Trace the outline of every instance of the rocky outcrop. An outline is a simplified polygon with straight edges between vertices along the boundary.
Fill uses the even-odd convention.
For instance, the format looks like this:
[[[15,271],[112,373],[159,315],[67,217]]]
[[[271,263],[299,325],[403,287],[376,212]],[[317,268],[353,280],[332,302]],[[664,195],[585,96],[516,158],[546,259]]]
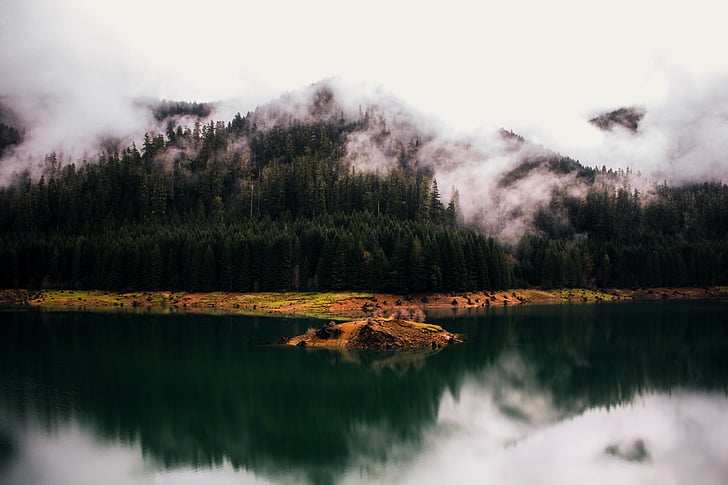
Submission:
[[[280,344],[305,347],[319,347],[361,349],[412,349],[416,348],[431,349],[438,349],[451,344],[463,342],[454,334],[446,331],[440,326],[399,319],[371,318],[366,320],[335,324],[332,322],[318,329],[312,329],[302,335],[281,339]]]

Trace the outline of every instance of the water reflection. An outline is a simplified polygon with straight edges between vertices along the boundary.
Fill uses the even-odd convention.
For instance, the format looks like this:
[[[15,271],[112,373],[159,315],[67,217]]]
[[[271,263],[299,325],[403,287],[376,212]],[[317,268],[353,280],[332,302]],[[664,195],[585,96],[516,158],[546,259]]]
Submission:
[[[493,408],[483,388],[466,384],[461,391],[461,400],[444,404],[448,409],[434,427],[425,431],[419,453],[393,446],[391,451],[396,459],[386,462],[361,458],[336,480],[343,484],[398,483],[403,484],[482,483],[534,484],[632,483],[649,484],[723,484],[728,473],[727,456],[728,406],[724,395],[696,393],[658,394],[645,396],[628,405],[591,409],[576,417],[541,428],[518,425]],[[64,424],[50,433],[37,429],[25,431],[20,437],[14,460],[3,476],[3,484],[52,483],[60,485],[109,483],[113,485],[198,483],[221,484],[249,484],[302,483],[307,477],[296,471],[284,471],[263,477],[252,471],[236,469],[227,461],[213,467],[195,469],[187,466],[161,469],[148,465],[138,444],[101,441],[86,429]],[[647,457],[638,461],[621,455],[619,451],[632,448],[641,442]],[[457,417],[455,424],[451,419],[453,412]],[[465,420],[465,427],[456,423]]]
[[[723,466],[710,457],[726,455],[726,386],[728,382],[728,328],[723,304],[693,302],[689,304],[566,306],[512,309],[460,316],[441,315],[439,322],[470,337],[468,343],[427,356],[416,354],[346,354],[262,345],[317,324],[302,320],[246,319],[227,317],[110,315],[0,312],[0,480],[4,483],[99,483],[98,470],[116,470],[117,483],[302,483],[440,483],[444,481],[514,483],[579,483],[602,472],[610,480],[684,482],[674,466],[679,454],[688,470],[702,462],[704,483],[727,474]],[[650,460],[632,459],[642,445]],[[561,480],[552,480],[537,469],[551,470]]]
[[[449,413],[472,424],[448,432],[432,433],[422,453],[412,462],[401,468],[386,468],[376,478],[383,483],[422,484],[449,483],[598,484],[631,483],[722,484],[728,474],[727,456],[728,406],[724,395],[680,392],[676,394],[652,394],[639,398],[634,402],[609,409],[602,407],[591,409],[569,420],[559,421],[544,427],[515,422],[507,418],[491,405],[493,397],[485,389],[467,385],[463,390],[465,399],[454,405]],[[634,448],[640,442],[649,456],[641,460],[630,459],[618,451]],[[342,483],[373,483],[371,476],[364,480],[350,475]],[[447,418],[437,424],[451,430],[451,422]],[[544,407],[540,416],[546,418],[551,411]]]

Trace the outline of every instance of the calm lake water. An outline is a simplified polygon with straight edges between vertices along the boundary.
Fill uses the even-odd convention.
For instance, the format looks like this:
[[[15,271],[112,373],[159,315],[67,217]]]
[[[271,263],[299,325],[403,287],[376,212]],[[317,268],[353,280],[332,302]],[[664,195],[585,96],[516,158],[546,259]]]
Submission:
[[[483,483],[506,484],[724,484],[728,482],[728,303],[698,301],[521,307],[457,314],[447,311],[428,320],[467,336],[467,343],[432,354],[313,351],[265,344],[321,324],[316,320],[182,315],[155,315],[17,311],[0,311],[0,483],[8,485],[43,484],[264,484],[293,483],[330,484],[393,483],[400,484]]]

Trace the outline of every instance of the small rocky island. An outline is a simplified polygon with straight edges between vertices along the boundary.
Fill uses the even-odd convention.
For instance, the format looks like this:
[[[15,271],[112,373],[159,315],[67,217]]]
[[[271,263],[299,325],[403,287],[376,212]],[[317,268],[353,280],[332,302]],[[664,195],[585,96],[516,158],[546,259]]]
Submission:
[[[341,323],[336,324],[332,322],[318,329],[311,329],[303,335],[292,337],[284,337],[279,343],[292,346],[358,349],[438,349],[448,345],[462,342],[456,335],[445,330],[441,326],[401,319],[389,318],[370,318],[366,320]]]

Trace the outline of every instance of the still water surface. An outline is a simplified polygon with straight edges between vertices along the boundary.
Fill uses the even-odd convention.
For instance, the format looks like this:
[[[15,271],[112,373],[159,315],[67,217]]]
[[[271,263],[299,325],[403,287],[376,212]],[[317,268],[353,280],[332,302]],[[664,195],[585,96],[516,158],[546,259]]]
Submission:
[[[571,305],[499,309],[455,315],[450,310],[428,320],[467,336],[467,343],[432,354],[313,351],[265,344],[321,324],[313,320],[237,317],[0,311],[0,483],[10,485],[43,484],[268,484],[291,483],[332,484],[394,483],[599,484],[724,484],[728,482],[728,303],[714,301]]]

